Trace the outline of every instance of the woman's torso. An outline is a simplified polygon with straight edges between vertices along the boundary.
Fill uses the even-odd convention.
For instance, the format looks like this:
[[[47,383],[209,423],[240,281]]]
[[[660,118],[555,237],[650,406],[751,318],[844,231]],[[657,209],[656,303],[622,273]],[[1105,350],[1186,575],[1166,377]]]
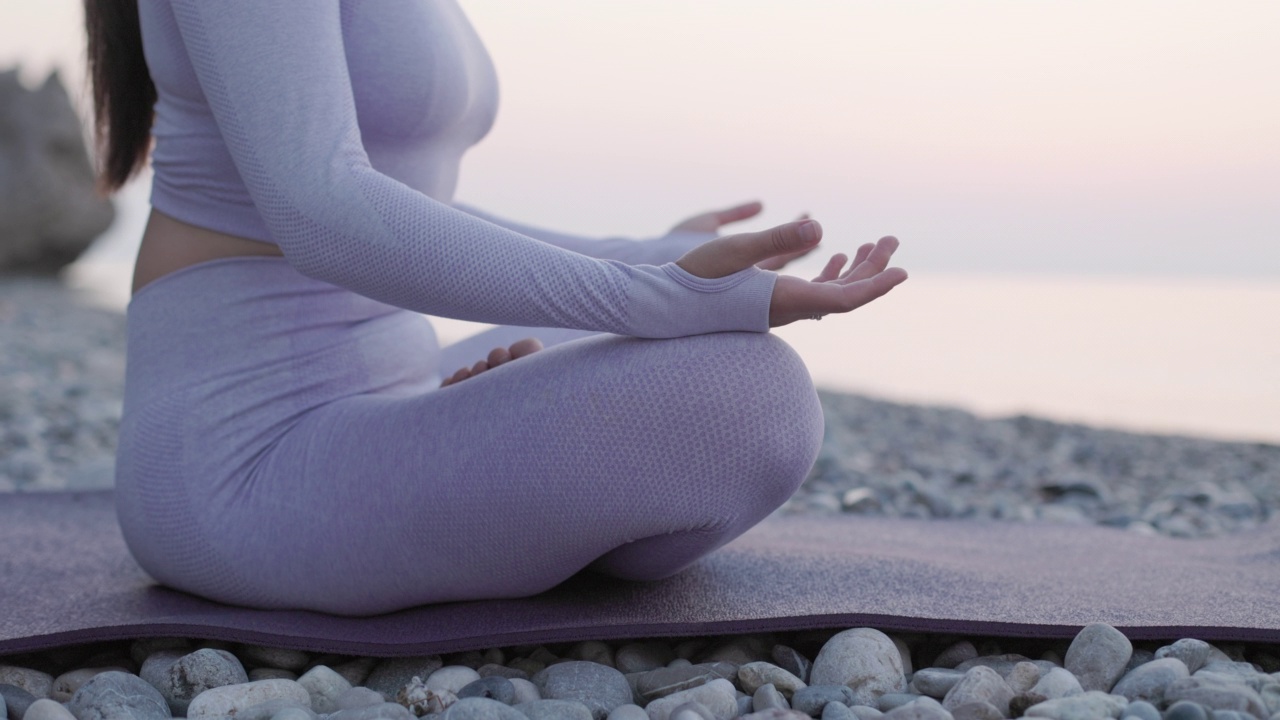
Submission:
[[[496,113],[497,87],[493,66],[477,35],[453,0],[386,0],[375,3],[341,1],[342,35],[361,138],[373,168],[441,202],[451,202],[463,153],[488,132]],[[218,258],[247,255],[280,255],[226,147],[192,65],[168,1],[140,0],[139,11],[147,63],[157,90],[154,127],[152,214],[139,253],[133,285],[134,292],[150,282],[186,266]]]

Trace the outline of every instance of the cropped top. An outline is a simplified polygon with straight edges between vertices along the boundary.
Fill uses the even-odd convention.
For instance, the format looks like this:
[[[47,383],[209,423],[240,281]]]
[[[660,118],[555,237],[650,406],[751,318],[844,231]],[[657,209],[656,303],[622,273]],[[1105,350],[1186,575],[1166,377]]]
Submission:
[[[645,337],[669,337],[732,330],[767,331],[769,304],[776,275],[753,267],[716,280],[695,277],[671,262],[700,237],[673,236],[657,241],[596,241],[533,231],[451,203],[463,152],[486,134],[496,114],[497,77],[480,40],[453,0],[408,0],[209,3],[198,0],[139,0],[144,52],[156,88],[153,207],[183,222],[276,245],[299,272],[386,303],[432,315],[502,324],[567,327]]]

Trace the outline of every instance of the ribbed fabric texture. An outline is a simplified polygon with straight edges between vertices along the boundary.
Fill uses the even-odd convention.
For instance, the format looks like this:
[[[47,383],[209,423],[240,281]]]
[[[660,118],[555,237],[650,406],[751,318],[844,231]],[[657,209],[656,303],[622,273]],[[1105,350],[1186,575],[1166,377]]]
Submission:
[[[654,340],[600,334],[559,344],[437,391],[440,351],[426,319],[301,275],[282,258],[230,258],[196,265],[152,282],[130,302],[126,394],[117,469],[117,506],[124,536],[140,565],[164,584],[222,602],[260,607],[313,609],[340,614],[373,614],[441,601],[525,596],[547,590],[587,567],[627,579],[667,577],[749,529],[784,502],[802,482],[822,445],[823,417],[810,377],[797,354],[773,334],[733,332]]]
[[[140,5],[147,58],[158,87],[155,208],[192,224],[278,244],[291,264],[303,273],[391,305],[434,315],[510,325],[568,327],[642,337],[673,337],[729,330],[766,331],[774,274],[753,268],[710,282],[689,275],[672,263],[655,265],[587,257],[485,221],[450,205],[461,153],[487,130],[494,113],[492,69],[474,33],[454,4],[409,0],[372,3],[242,3],[231,9],[210,3],[143,0]],[[387,160],[375,167],[363,136]]]

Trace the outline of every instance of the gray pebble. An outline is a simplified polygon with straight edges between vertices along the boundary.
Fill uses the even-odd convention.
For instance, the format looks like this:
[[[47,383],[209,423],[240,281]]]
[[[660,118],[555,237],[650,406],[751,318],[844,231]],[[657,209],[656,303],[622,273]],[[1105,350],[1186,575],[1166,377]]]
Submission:
[[[1155,659],[1154,652],[1146,649],[1138,648],[1134,648],[1130,659],[1125,668],[1125,674],[1133,669],[1154,659]]]
[[[807,684],[809,680],[812,663],[803,655],[797,651],[787,646],[779,644],[774,646],[771,651],[771,658],[775,664],[799,678]]]
[[[352,709],[377,705],[386,702],[386,697],[379,692],[366,687],[354,687],[336,696],[335,703],[338,710]]]
[[[529,720],[524,714],[514,708],[490,699],[473,697],[458,700],[439,715],[444,720]]]
[[[1230,676],[1247,680],[1260,674],[1258,670],[1253,664],[1245,662],[1215,660],[1208,662],[1195,672],[1198,677],[1210,673],[1226,676]]]
[[[606,643],[599,641],[584,641],[573,646],[567,654],[567,658],[598,663],[610,667],[616,667],[615,654],[612,648]]]
[[[592,713],[585,705],[577,701],[549,699],[541,699],[515,705],[514,708],[522,713],[531,720],[592,720]]]
[[[1094,690],[1068,697],[1051,700],[1032,706],[1023,715],[1027,717],[1043,717],[1055,720],[1072,720],[1076,718],[1099,718],[1103,717],[1118,718],[1129,703],[1125,698]]]
[[[356,708],[345,709],[327,716],[326,720],[414,720],[415,715],[403,706],[396,703],[388,702]]]
[[[718,720],[726,720],[735,716],[738,710],[737,695],[733,685],[728,680],[716,679],[706,684],[678,692],[652,701],[645,708],[651,720],[669,720],[671,712],[688,702],[696,702],[711,713]]]
[[[909,687],[919,693],[938,699],[944,698],[947,692],[964,677],[965,672],[943,668],[923,668],[914,673]]]
[[[1204,708],[1195,702],[1181,701],[1173,704],[1167,709],[1164,715],[1165,720],[1208,720],[1208,714]]]
[[[854,716],[860,720],[877,720],[883,716],[882,712],[875,708],[863,705],[855,705],[850,707],[846,706]],[[831,703],[826,707],[830,707],[838,705],[837,703]],[[827,711],[824,708],[824,713]]]
[[[747,693],[753,693],[765,684],[772,684],[777,691],[788,697],[793,696],[794,692],[806,686],[804,681],[782,668],[767,662],[752,662],[739,667],[737,675],[741,689]]]
[[[643,703],[718,679],[734,680],[737,676],[737,666],[726,662],[718,662],[684,666],[660,668],[647,672],[630,674],[626,676],[636,701]]]
[[[318,713],[331,713],[338,710],[337,699],[344,693],[352,688],[351,683],[344,677],[332,669],[324,665],[318,665],[311,668],[298,679],[298,683],[308,692],[311,700],[311,709]]]
[[[1253,720],[1253,716],[1245,714],[1232,710],[1215,710],[1211,711],[1212,720]]]
[[[842,684],[811,684],[805,688],[797,691],[791,700],[791,707],[814,717],[819,716],[827,705],[834,702],[847,706],[855,705],[855,695],[852,689]]]
[[[616,669],[594,663],[582,661],[570,661],[550,666],[533,676],[531,680],[544,699],[574,700],[582,703],[590,709],[595,720],[602,720],[614,707],[632,702],[633,697],[631,687],[622,673]]]
[[[887,693],[878,697],[876,708],[883,712],[887,712],[896,708],[913,702],[923,695],[912,693]]]
[[[794,710],[781,708],[773,708],[768,710],[746,714],[740,716],[742,720],[809,720],[809,716]],[[671,716],[675,720],[675,715]]]
[[[1018,662],[1004,679],[1012,691],[1016,694],[1028,691],[1039,681],[1042,673],[1041,668],[1032,662]]]
[[[175,662],[187,653],[183,651],[173,650],[159,650],[145,658],[138,673],[140,677],[158,690],[162,689],[168,684],[169,670]]]
[[[1123,718],[1132,718],[1135,720],[1161,720],[1161,713],[1153,704],[1140,700],[1135,701],[1131,701],[1126,707],[1122,715]]]
[[[1014,653],[1002,654],[981,656],[967,660],[957,665],[955,669],[962,672],[966,672],[974,667],[988,667],[994,670],[1002,677],[1007,677],[1019,663],[1030,662],[1040,669],[1043,674],[1055,667],[1053,663],[1045,660],[1034,660],[1023,655]]]
[[[6,705],[8,717],[21,718],[26,711],[37,699],[30,693],[20,687],[5,683],[0,683],[0,700]]]
[[[50,674],[27,668],[9,665],[0,665],[0,684],[14,685],[23,689],[38,699],[50,697],[54,678]]]
[[[310,657],[306,652],[291,649],[257,645],[241,645],[236,655],[250,665],[258,667],[268,667],[295,672],[300,672],[308,665]]]
[[[673,709],[668,716],[669,720],[717,720],[710,712],[697,702],[687,702]]]
[[[477,680],[481,679],[476,671],[468,667],[460,665],[447,665],[440,668],[424,679],[426,688],[438,693],[447,692],[456,695],[461,688]]]
[[[316,717],[315,713],[303,708],[295,707],[289,707],[281,710],[271,717],[271,720],[312,720]]]
[[[666,666],[672,660],[676,658],[675,652],[668,642],[662,641],[646,641],[625,644],[618,649],[614,657],[614,667],[624,674],[628,673],[643,672]]]
[[[756,689],[751,699],[750,707],[752,712],[758,712],[773,708],[780,708],[789,709],[790,706],[788,702],[772,683],[766,683]]]
[[[833,702],[826,705],[823,709],[820,716],[822,720],[858,720],[858,717],[850,707],[838,702]]]
[[[943,706],[949,710],[969,703],[986,702],[996,707],[1004,715],[1009,714],[1009,704],[1015,694],[1001,676],[994,670],[985,666],[977,666],[968,670],[963,678],[948,692],[943,701]]]
[[[737,698],[738,707],[737,712],[738,717],[749,714],[755,711],[754,704],[754,697],[743,694],[739,694]]]
[[[502,677],[508,679],[528,679],[528,675],[523,671],[498,664],[491,663],[480,666],[477,671],[481,678],[492,677]]]
[[[1212,648],[1208,643],[1198,639],[1184,638],[1175,642],[1170,645],[1159,648],[1155,653],[1155,659],[1173,657],[1182,661],[1187,668],[1189,673],[1195,673],[1205,664]]]
[[[237,720],[273,720],[278,714],[288,711],[301,711],[308,720],[315,720],[317,716],[313,711],[288,700],[276,699],[254,705],[237,711],[233,717]]]
[[[934,668],[954,669],[961,663],[979,657],[976,648],[971,641],[964,640],[955,643],[942,651],[933,663]]]
[[[456,694],[459,699],[467,697],[480,697],[493,699],[508,705],[514,704],[516,692],[513,684],[508,678],[492,676],[473,681],[459,689]]]
[[[716,645],[705,654],[700,661],[704,663],[713,662],[729,662],[739,666],[756,661],[767,660],[772,645],[766,638],[755,635],[743,635],[733,637]]]
[[[332,669],[346,680],[353,687],[363,685],[377,662],[375,658],[365,657],[333,665]]]
[[[666,668],[680,668],[692,666],[694,663],[687,659],[677,657],[667,664]]]
[[[1084,690],[1110,691],[1122,674],[1132,654],[1133,648],[1127,637],[1110,625],[1103,623],[1094,623],[1083,628],[1072,641],[1065,657],[1065,668],[1074,675]]]
[[[185,715],[192,700],[201,693],[212,688],[246,683],[250,680],[239,660],[229,652],[221,650],[202,649],[183,656],[169,666],[162,685],[157,688],[166,700],[175,716]]]
[[[1247,685],[1237,682],[1223,682],[1194,677],[1179,679],[1165,688],[1165,701],[1171,704],[1181,700],[1191,701],[1212,709],[1235,710],[1245,712],[1260,718],[1269,716],[1265,702],[1257,692]]]
[[[607,720],[648,720],[648,714],[640,706],[629,703],[617,707],[612,710],[607,717]]]
[[[293,671],[276,668],[266,667],[258,667],[248,672],[247,676],[249,681],[281,680],[295,681],[299,676]]]
[[[415,676],[425,680],[434,672],[442,667],[443,663],[439,655],[387,659],[376,665],[370,672],[363,685],[382,694],[384,698],[395,698],[401,689],[407,685]]]
[[[1144,700],[1158,706],[1163,705],[1166,687],[1181,679],[1188,677],[1189,673],[1184,663],[1176,657],[1167,657],[1153,660],[1130,671],[1117,682],[1112,690],[1114,694],[1123,695],[1131,701]]]
[[[914,670],[911,655],[910,649],[906,642],[897,636],[889,636],[897,649],[898,649],[902,665],[904,671],[904,675],[910,676]]]
[[[530,681],[518,678],[510,679],[515,692],[514,704],[534,701],[542,698],[541,694],[537,687]]]
[[[954,720],[1002,720],[1005,716],[1000,710],[990,703],[984,702],[973,702],[956,707],[951,711]]]
[[[27,710],[23,716],[23,720],[76,720],[75,716],[65,707],[60,703],[51,699],[44,698],[36,700]]]
[[[84,668],[63,673],[54,679],[49,698],[59,703],[65,703],[75,692],[82,685],[94,676],[107,671],[126,671],[122,667],[100,667],[98,668]]]
[[[1056,699],[1080,694],[1084,691],[1077,679],[1068,671],[1062,668],[1054,668],[1044,674],[1028,693],[1042,696],[1048,699]]]
[[[270,679],[208,689],[194,698],[188,707],[187,714],[190,718],[214,716],[234,715],[241,710],[273,700],[284,700],[302,707],[309,707],[310,697],[306,690],[294,680]]]
[[[147,720],[172,717],[168,704],[159,691],[136,675],[115,671],[109,671],[95,676],[81,686],[67,704],[67,709],[80,720],[112,720],[116,718],[127,717],[137,720]]]
[[[952,716],[946,709],[935,702],[927,701],[917,701],[900,706],[884,714],[885,720],[952,720]]]
[[[843,684],[854,690],[855,704],[873,705],[879,696],[887,692],[901,692],[906,690],[906,681],[898,648],[886,634],[872,628],[854,628],[837,633],[824,645],[814,661],[811,678],[814,685]]]

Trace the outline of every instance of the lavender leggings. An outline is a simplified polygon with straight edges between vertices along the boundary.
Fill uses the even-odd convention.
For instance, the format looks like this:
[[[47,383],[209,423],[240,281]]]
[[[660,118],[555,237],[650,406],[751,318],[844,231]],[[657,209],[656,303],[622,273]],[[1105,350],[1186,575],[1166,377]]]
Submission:
[[[640,580],[670,576],[750,528],[789,498],[810,469],[822,440],[823,418],[809,374],[794,350],[772,334],[726,332],[657,341],[557,329],[501,328],[442,352],[426,318],[302,276],[280,258],[251,257],[204,262],[155,281],[135,296],[128,309],[128,363],[116,482],[119,519],[129,547],[143,568],[164,584],[222,602],[268,608],[303,608],[348,615],[374,614],[431,602],[536,595],[584,569]],[[547,349],[442,390],[439,375],[481,359],[491,347],[531,335],[541,337]]]

